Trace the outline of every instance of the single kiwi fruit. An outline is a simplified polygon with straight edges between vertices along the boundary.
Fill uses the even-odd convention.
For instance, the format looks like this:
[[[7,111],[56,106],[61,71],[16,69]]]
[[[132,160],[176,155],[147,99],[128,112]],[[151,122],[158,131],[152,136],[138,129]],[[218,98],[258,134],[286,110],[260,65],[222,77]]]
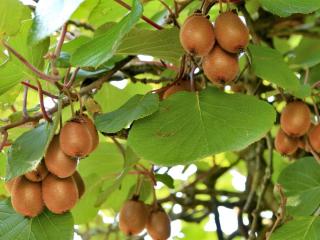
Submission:
[[[249,42],[249,31],[245,24],[241,20],[238,15],[230,11],[223,13],[218,16],[215,22],[215,28],[214,30],[216,35],[216,39],[220,46],[225,50],[231,53],[238,53],[247,47]]]
[[[234,80],[237,77],[239,70],[238,56],[236,54],[232,54],[227,52],[221,49],[217,44],[212,51],[208,55],[204,57],[202,65],[204,73],[213,84],[218,84],[218,85],[230,82]]]
[[[59,178],[53,174],[49,174],[42,183],[42,187],[43,199],[46,206],[50,211],[57,214],[61,214],[68,211],[73,208],[76,204],[78,200],[79,195],[77,186],[75,181],[73,177],[63,178]]]
[[[42,160],[39,165],[36,168],[36,169],[25,174],[25,177],[30,181],[36,182],[40,182],[48,175],[48,171],[44,162]]]
[[[50,143],[45,155],[45,164],[50,172],[59,177],[62,178],[71,177],[69,176],[73,175],[76,170],[77,164],[77,160],[73,159],[65,154],[60,148],[59,135],[55,135]]]
[[[144,229],[147,222],[148,216],[148,211],[146,205],[141,201],[133,199],[134,200],[129,200],[125,202],[120,211],[119,224],[120,230],[124,233],[129,236],[138,234]]]
[[[33,182],[29,181],[26,177],[22,176],[17,179],[16,180],[13,185],[11,195],[11,199],[12,205],[16,212],[24,216],[31,217],[35,217],[43,211],[44,207],[44,203],[42,198],[41,187],[41,182]]]
[[[166,212],[165,211],[161,209],[162,210],[157,210],[152,212],[149,216],[146,227],[147,229],[148,234],[155,240],[165,240],[169,238],[171,233],[170,219]]]
[[[294,154],[297,150],[299,146],[299,139],[293,138],[288,136],[283,130],[279,129],[279,130],[275,138],[275,147],[277,151],[281,154],[286,155],[290,155]]]
[[[288,103],[281,113],[280,121],[281,129],[288,135],[294,137],[298,137],[302,136],[307,133],[311,125],[311,113],[309,108],[304,102],[300,101],[294,101],[289,103]]]
[[[213,26],[211,22],[205,17],[201,15],[193,15],[188,17],[182,26],[180,30],[180,40],[181,44],[185,50],[189,53],[194,54],[200,56],[204,56],[208,54],[213,47],[215,42],[215,35]]]
[[[320,124],[316,125],[317,126],[312,127],[308,133],[308,139],[311,146],[313,150],[317,152],[318,154],[320,151]]]
[[[93,152],[95,150],[99,143],[99,137],[98,132],[92,120],[86,115],[84,114],[81,116],[84,123],[87,127],[92,137],[93,144],[92,147],[91,152]]]
[[[83,121],[82,117],[76,117],[71,120],[65,123],[61,130],[60,135],[60,147],[65,154],[69,156],[76,157],[83,157],[89,154],[94,147],[94,141],[91,133],[87,126]]]
[[[78,171],[76,171],[72,176],[74,180],[76,183],[78,190],[79,196],[79,200],[82,197],[85,192],[85,184],[83,179]]]
[[[8,181],[6,181],[4,185],[6,190],[7,190],[7,192],[11,194],[14,183],[17,179],[21,178],[22,177],[17,177],[15,178],[14,178]]]

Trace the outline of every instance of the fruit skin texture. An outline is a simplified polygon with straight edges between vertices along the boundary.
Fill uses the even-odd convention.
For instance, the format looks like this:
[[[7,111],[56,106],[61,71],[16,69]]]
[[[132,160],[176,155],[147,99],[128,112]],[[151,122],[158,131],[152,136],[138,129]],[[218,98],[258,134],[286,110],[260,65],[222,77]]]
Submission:
[[[119,224],[120,230],[127,235],[134,235],[138,234],[144,229],[148,219],[148,213],[146,205],[143,202],[134,200],[129,200],[124,203],[124,204],[120,211]]]
[[[199,56],[204,56],[208,54],[213,47],[215,42],[215,36],[214,29],[212,24],[206,17],[198,15],[195,15],[188,17],[182,26],[180,30],[180,41],[182,46],[188,53],[195,54]]]
[[[61,214],[68,211],[73,208],[76,204],[78,200],[79,193],[75,182],[73,178],[71,177],[66,178],[62,179],[52,174],[50,174],[43,180],[42,185],[43,199],[46,206],[50,211],[57,214]]]
[[[308,134],[308,139],[311,146],[313,150],[317,152],[318,154],[320,151],[320,124],[317,125],[313,127],[312,127]]]
[[[78,190],[79,196],[79,200],[82,197],[85,192],[85,184],[81,176],[77,170],[72,176],[74,180],[76,183]]]
[[[25,174],[25,177],[30,181],[36,182],[40,182],[48,175],[48,171],[43,161],[37,166],[37,168],[36,169],[32,171]]]
[[[309,107],[304,103],[300,101],[293,101],[295,102],[288,103],[284,109],[283,109],[280,120],[280,124],[281,128],[287,135],[295,137],[299,137],[307,133],[311,125],[311,113]]]
[[[299,146],[299,140],[294,138],[292,138],[286,135],[285,132],[280,129],[279,130],[275,138],[275,147],[278,152],[285,155],[290,155],[294,154],[297,150]]]
[[[6,190],[7,190],[7,192],[11,194],[12,189],[14,184],[17,179],[21,178],[22,177],[18,177],[14,178],[8,181],[6,181],[4,185]]]
[[[59,140],[59,136],[55,135],[52,140],[49,146],[45,155],[45,163],[49,171],[55,175],[61,178],[63,178],[70,177],[76,170],[77,165],[77,161],[73,159],[68,156],[61,150]]]
[[[237,76],[239,71],[239,67],[238,58],[236,54],[231,54],[226,52],[218,46],[215,46],[213,50],[206,56],[203,59],[202,68],[203,66],[204,73],[213,84],[222,84],[230,82],[234,80]]]
[[[23,176],[19,178],[14,182],[12,190],[11,199],[12,205],[16,212],[17,212],[24,216],[31,217],[35,217],[43,211],[44,207],[44,203],[42,198],[41,187],[41,183],[37,182],[32,182],[28,180]]]
[[[88,116],[84,114],[84,115],[81,116],[85,125],[86,125],[92,137],[93,141],[93,143],[92,148],[90,152],[93,152],[95,150],[99,143],[99,136],[96,128],[93,122]]]
[[[225,12],[218,16],[215,23],[215,28],[214,30],[216,35],[216,39],[220,46],[225,50],[231,53],[237,53],[244,49],[248,46],[249,40],[249,30],[241,20],[238,15],[232,12]]]
[[[146,226],[148,234],[155,240],[165,240],[169,238],[171,233],[170,218],[164,211],[160,210],[159,211],[155,211],[150,214],[148,221]]]
[[[60,135],[60,147],[65,154],[69,156],[76,157],[83,157],[89,154],[93,148],[93,146],[94,142],[91,134],[87,126],[83,122],[80,118],[75,118],[65,124],[61,130]]]

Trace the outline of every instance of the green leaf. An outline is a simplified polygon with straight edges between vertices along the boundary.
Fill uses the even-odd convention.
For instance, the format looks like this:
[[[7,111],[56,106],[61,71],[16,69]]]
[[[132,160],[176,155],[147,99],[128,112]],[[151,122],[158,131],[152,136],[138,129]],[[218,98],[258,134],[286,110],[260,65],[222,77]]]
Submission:
[[[0,0],[0,36],[4,34],[6,35],[10,35],[10,36],[14,35],[19,31],[21,23],[22,20],[28,17],[30,17],[30,12],[27,7],[22,4],[19,0]]]
[[[160,107],[159,111],[150,116],[135,122],[129,134],[128,143],[138,155],[145,159],[160,165],[172,165],[181,163],[184,164],[198,159],[225,151],[240,150],[263,137],[272,126],[275,120],[275,110],[269,105],[251,96],[236,94],[227,94],[214,88],[209,88],[199,93],[192,93],[184,92],[178,93],[160,103]]]
[[[292,53],[296,56],[290,62],[290,63],[299,65],[303,67],[312,67],[320,63],[320,41],[319,39],[307,38],[305,36],[297,48]]]
[[[301,159],[284,169],[279,178],[279,183],[284,187],[285,193],[288,198],[288,207],[291,214],[296,215],[304,216],[308,216],[315,212],[319,206],[320,200],[320,171],[319,164],[311,157]]]
[[[299,79],[295,75],[293,71],[289,69],[288,65],[284,61],[280,53],[273,49],[266,47],[262,46],[250,45],[249,49],[252,56],[252,65],[255,72],[257,76],[263,79],[271,82],[283,88],[299,98],[303,98],[310,95],[311,91],[309,86],[300,84]]]
[[[53,125],[49,123],[44,123],[31,130],[23,134],[14,142],[9,150],[8,155],[8,162],[6,178],[8,180],[21,175],[33,169],[42,159],[44,155],[47,146],[50,140],[50,137]]]
[[[104,35],[100,35],[89,42],[83,45],[72,55],[71,60],[72,65],[77,66],[90,66],[97,67],[99,66],[111,58],[115,53],[117,49],[125,35],[129,32],[141,16],[143,11],[143,7],[139,0],[133,0],[133,4],[132,11],[126,16],[118,23],[109,29]]]
[[[287,223],[282,226],[271,235],[271,240],[315,240],[319,238],[320,234],[320,217],[299,217]]]
[[[0,202],[0,239],[7,240],[57,240],[55,239],[64,240],[73,240],[73,219],[71,213],[66,213],[62,215],[56,215],[46,210],[42,214],[35,218],[27,218],[22,216],[15,212],[11,205],[10,199],[8,199]]]
[[[165,174],[155,174],[156,180],[161,182],[167,186],[168,187],[172,189],[174,189],[174,182],[173,178],[169,175]]]
[[[317,0],[303,0],[305,1],[297,0],[281,0],[277,1],[271,0],[259,0],[262,7],[274,14],[278,15],[282,17],[286,17],[291,15],[295,13],[300,13],[307,14],[315,11],[319,9],[320,9],[320,2]]]
[[[34,43],[32,44],[39,42],[53,33],[57,30],[65,23],[84,0],[69,0],[67,1],[63,0],[48,0],[44,1],[39,1],[36,7],[35,16],[34,22],[31,30],[29,38],[29,42]]]
[[[139,55],[137,54],[149,55],[161,59],[166,60],[173,63],[178,64],[180,58],[184,52],[181,46],[179,38],[179,29],[175,28],[166,29],[159,31],[158,29],[157,31],[144,29],[139,29],[137,28],[133,30],[126,36],[116,52],[117,54],[132,55]]]
[[[145,117],[150,115],[158,110],[159,104],[159,98],[157,94],[150,93],[146,95],[135,95],[129,100],[121,107],[117,110],[113,111],[114,112],[98,115],[95,119],[95,123],[98,130],[104,132],[109,133],[113,133],[117,132],[126,127],[134,121]]]

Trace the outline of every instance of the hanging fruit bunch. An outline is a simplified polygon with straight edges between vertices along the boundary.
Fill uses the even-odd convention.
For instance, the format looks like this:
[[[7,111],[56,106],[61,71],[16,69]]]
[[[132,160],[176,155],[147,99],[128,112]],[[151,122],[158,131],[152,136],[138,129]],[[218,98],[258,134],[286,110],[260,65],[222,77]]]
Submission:
[[[65,123],[61,129],[60,134],[54,135],[46,151],[44,158],[34,170],[11,180],[6,183],[6,188],[11,194],[11,199],[12,205],[16,212],[28,217],[35,217],[41,213],[45,207],[55,214],[62,214],[72,209],[83,195],[85,191],[85,185],[83,180],[77,169],[79,159],[85,157],[93,151],[98,146],[99,138],[97,131],[92,121],[87,115],[80,113]]]

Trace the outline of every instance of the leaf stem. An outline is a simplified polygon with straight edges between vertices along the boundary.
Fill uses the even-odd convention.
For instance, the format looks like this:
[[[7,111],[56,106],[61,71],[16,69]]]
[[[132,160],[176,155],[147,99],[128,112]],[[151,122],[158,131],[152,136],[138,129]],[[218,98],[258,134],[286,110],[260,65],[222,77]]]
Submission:
[[[43,114],[44,119],[49,122],[52,122],[52,120],[48,115],[45,108],[43,95],[42,88],[41,84],[39,80],[37,80],[38,90],[39,95],[40,107]]]
[[[33,85],[28,82],[22,81],[24,82],[21,82],[22,85],[27,86],[27,87],[32,89],[38,91],[38,87],[37,87]],[[44,90],[42,91],[43,95],[45,95],[51,98],[55,99],[59,99],[59,97],[52,94]]]

